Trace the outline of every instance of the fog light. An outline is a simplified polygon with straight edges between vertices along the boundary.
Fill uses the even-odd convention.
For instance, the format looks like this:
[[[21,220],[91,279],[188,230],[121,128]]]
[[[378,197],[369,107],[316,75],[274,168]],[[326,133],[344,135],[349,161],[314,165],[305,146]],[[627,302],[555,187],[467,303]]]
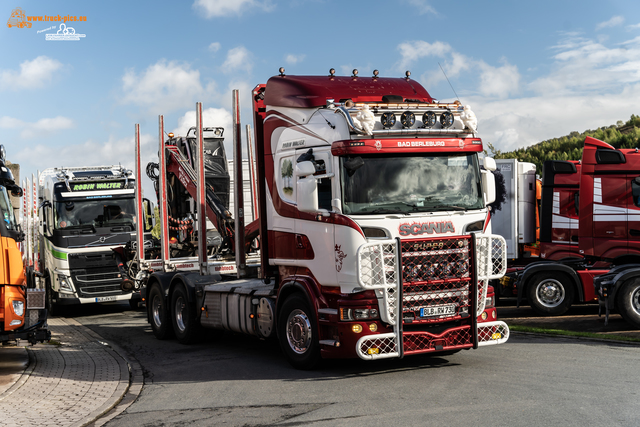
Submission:
[[[378,328],[377,329],[377,324],[373,323],[369,325],[369,328],[371,332],[376,332]]]
[[[355,333],[361,333],[363,329],[361,325],[360,324],[356,324],[352,326],[352,331]]]
[[[18,316],[22,317],[24,314],[24,301],[17,300],[13,300],[12,302],[13,308],[14,313]]]
[[[492,318],[495,320],[497,317],[496,311],[493,311],[492,314]]]
[[[501,333],[497,332],[496,332],[492,334],[491,339],[494,340],[498,340],[502,338],[502,337]]]
[[[22,324],[22,321],[20,320],[14,320],[10,322],[10,326],[13,326]]]
[[[367,351],[368,354],[371,355],[375,354],[379,354],[379,349],[377,348],[369,348]]]
[[[481,319],[483,320],[486,320],[488,316],[486,312],[487,311],[483,312],[481,315]]]

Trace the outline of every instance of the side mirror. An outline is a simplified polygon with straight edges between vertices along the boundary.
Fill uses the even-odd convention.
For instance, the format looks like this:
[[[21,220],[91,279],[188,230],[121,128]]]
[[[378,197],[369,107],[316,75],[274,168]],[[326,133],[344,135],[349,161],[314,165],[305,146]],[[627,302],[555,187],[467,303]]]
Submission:
[[[495,171],[497,168],[496,163],[494,159],[490,157],[485,157],[484,160],[483,164],[485,169],[488,171]]]
[[[296,164],[294,173],[297,179],[296,182],[297,206],[299,211],[314,213],[318,212],[318,197],[317,180],[313,175],[315,172],[315,167],[312,161],[303,161]]]
[[[485,201],[485,205],[488,205],[494,202],[496,198],[496,190],[495,177],[492,172],[487,170],[482,171],[482,187],[484,195]],[[494,164],[495,167],[495,161]]]
[[[148,199],[144,198],[143,200],[144,218],[144,231],[147,232],[152,231],[156,224],[156,221],[154,213],[154,206],[152,202]]]

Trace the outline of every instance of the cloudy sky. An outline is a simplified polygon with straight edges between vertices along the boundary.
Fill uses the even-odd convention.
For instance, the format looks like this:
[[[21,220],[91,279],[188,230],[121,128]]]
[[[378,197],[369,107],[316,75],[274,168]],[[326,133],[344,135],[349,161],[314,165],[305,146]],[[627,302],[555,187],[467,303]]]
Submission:
[[[21,7],[28,16],[83,17],[87,20],[65,23],[81,36],[77,41],[46,40],[61,30],[60,22],[40,21],[25,29],[0,25],[0,142],[6,146],[9,160],[20,164],[23,176],[51,167],[109,164],[133,165],[134,123],[140,123],[146,163],[157,153],[158,114],[164,114],[166,131],[183,132],[195,123],[195,101],[203,102],[206,126],[226,126],[231,137],[231,89],[240,89],[243,124],[250,124],[250,90],[285,66],[287,74],[326,75],[331,67],[346,76],[356,67],[361,75],[369,75],[377,68],[384,77],[403,76],[406,69],[438,100],[460,99],[477,113],[482,140],[507,151],[553,137],[615,123],[640,113],[640,3],[617,1],[466,1],[396,0],[376,1],[301,0],[79,1],[2,1],[0,18],[9,21],[14,8]]]

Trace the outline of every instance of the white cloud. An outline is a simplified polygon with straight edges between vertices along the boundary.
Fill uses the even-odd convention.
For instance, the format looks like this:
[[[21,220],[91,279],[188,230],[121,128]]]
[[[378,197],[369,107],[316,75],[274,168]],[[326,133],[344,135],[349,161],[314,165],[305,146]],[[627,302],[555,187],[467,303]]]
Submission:
[[[132,69],[127,70],[122,78],[123,103],[132,104],[149,108],[156,112],[167,112],[193,105],[197,97],[202,97],[203,89],[200,79],[200,73],[196,70],[191,70],[189,65],[172,61],[167,61],[163,59],[150,66],[143,72],[138,74]]]
[[[301,55],[288,54],[285,58],[285,62],[288,64],[294,65],[304,60],[306,55],[303,54]]]
[[[627,28],[632,29],[640,29],[640,23],[637,24],[629,25],[628,24]]]
[[[204,14],[206,18],[210,18],[234,15],[240,15],[248,11],[259,9],[266,12],[272,11],[274,7],[269,0],[262,1],[254,0],[195,0],[193,4],[193,8]]]
[[[479,67],[481,71],[480,77],[479,90],[481,94],[490,97],[505,98],[514,93],[518,92],[520,81],[520,75],[518,71],[517,66],[509,64],[504,58],[502,61],[504,65],[500,67],[494,67],[487,64],[483,61],[479,62]]]
[[[402,43],[398,47],[399,52],[400,50],[401,59],[397,66],[397,69],[404,70],[414,62],[422,58],[432,56],[443,57],[452,50],[451,46],[447,43],[437,41],[433,43],[430,43],[420,40]]]
[[[437,11],[431,5],[429,0],[405,0],[403,1],[415,7],[420,15],[431,13],[432,14],[437,15]]]
[[[215,53],[221,48],[221,44],[218,42],[214,42],[210,44],[208,49],[210,50],[208,51]]]
[[[43,143],[38,143],[34,145],[24,145],[20,151],[11,154],[12,159],[21,166],[21,175],[26,177],[38,170],[54,167],[96,166],[103,165],[120,165],[128,169],[134,170],[134,157],[132,156],[134,144],[134,137],[118,138],[111,136],[106,140],[97,140],[91,139],[79,144],[66,144],[59,146]],[[142,168],[145,168],[148,162],[153,161],[157,162],[157,136],[142,133],[141,138],[141,158]],[[144,179],[143,183],[146,187],[145,196],[154,199],[153,190],[143,172]]]
[[[532,81],[529,85],[532,90],[540,94],[559,94],[585,93],[589,91],[618,90],[624,84],[633,83],[640,80],[640,37],[625,42],[611,48],[593,40],[572,36],[553,47],[559,52],[553,57],[555,61],[551,72],[547,75]]]
[[[56,60],[45,56],[39,56],[30,61],[25,61],[20,64],[20,71],[10,70],[0,70],[0,88],[7,89],[31,89],[40,88],[51,82],[54,73],[62,68],[63,64]]]
[[[75,127],[74,121],[64,116],[59,116],[52,118],[44,118],[32,123],[22,121],[22,120],[6,116],[0,118],[0,129],[16,129],[20,130],[20,136],[24,139],[39,137],[61,130],[69,129]]]
[[[224,73],[234,73],[238,71],[243,71],[250,73],[253,66],[253,62],[251,53],[243,46],[239,46],[228,51],[226,59],[221,67]]]
[[[596,30],[602,30],[600,29],[615,27],[620,25],[623,24],[624,20],[624,16],[613,16],[612,18],[606,21],[597,24],[596,26]]]

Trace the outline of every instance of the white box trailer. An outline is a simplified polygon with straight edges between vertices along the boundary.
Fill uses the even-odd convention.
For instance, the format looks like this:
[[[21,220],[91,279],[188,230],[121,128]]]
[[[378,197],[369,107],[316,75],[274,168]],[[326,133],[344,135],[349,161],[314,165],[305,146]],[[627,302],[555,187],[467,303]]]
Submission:
[[[503,236],[507,244],[507,259],[515,259],[524,256],[520,252],[520,245],[534,243],[536,239],[536,220],[535,216],[536,194],[536,167],[534,163],[522,162],[515,159],[495,159],[497,169],[503,175],[506,188],[506,199],[500,210],[496,210],[492,215],[492,231],[496,234]]]

